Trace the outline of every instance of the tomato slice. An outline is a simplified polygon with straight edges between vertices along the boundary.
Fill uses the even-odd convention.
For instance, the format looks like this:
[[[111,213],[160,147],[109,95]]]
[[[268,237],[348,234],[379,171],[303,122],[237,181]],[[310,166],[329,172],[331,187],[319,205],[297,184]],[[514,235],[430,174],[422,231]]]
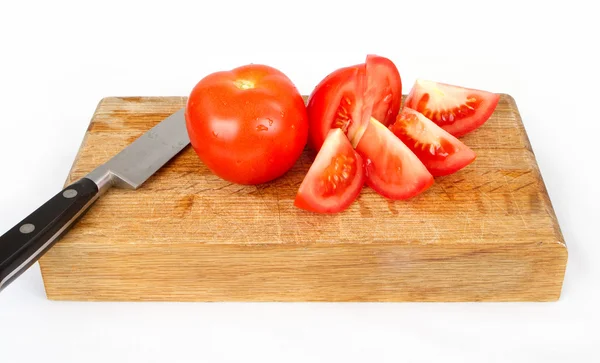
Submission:
[[[355,151],[342,130],[334,127],[329,133],[300,186],[294,202],[294,206],[308,211],[320,213],[334,213],[342,211],[349,207],[358,196],[365,182],[365,176],[363,160],[359,154]]]
[[[365,92],[365,105],[372,105],[369,110],[370,112],[363,116],[368,120],[371,116],[386,126],[393,122],[400,109],[402,98],[402,84],[400,75],[398,70],[394,63],[389,59],[384,57],[373,55],[368,55],[366,61],[367,89]]]
[[[363,94],[366,86],[365,69],[365,64],[359,64],[336,70],[323,79],[315,88],[309,97],[307,105],[307,111],[309,122],[309,143],[317,152],[321,147],[330,130],[334,128],[340,128],[347,136],[351,142],[360,138],[368,122],[363,116]]]
[[[354,148],[358,144],[368,125],[370,117],[374,117],[387,125],[393,121],[400,108],[402,93],[401,79],[398,70],[392,61],[384,57],[373,55],[368,55],[364,63],[338,69],[327,76],[317,85],[309,97],[307,108],[307,112],[309,120],[309,143],[315,150],[319,150],[329,132],[333,128],[340,128],[345,132]]]
[[[451,174],[465,167],[475,160],[476,156],[475,152],[463,143],[420,113],[405,106],[402,111],[398,115],[395,122],[389,128],[404,144],[408,146],[411,150],[425,166],[433,176],[442,176]]]
[[[492,115],[499,101],[499,95],[490,92],[425,80],[417,80],[406,99],[405,106],[418,111],[441,127],[449,133],[456,137],[462,136],[482,126]]]
[[[425,191],[434,183],[433,177],[424,165],[410,149],[384,125],[372,118],[356,149],[359,154],[365,159],[366,184],[381,195],[390,199],[399,200],[409,199]]]

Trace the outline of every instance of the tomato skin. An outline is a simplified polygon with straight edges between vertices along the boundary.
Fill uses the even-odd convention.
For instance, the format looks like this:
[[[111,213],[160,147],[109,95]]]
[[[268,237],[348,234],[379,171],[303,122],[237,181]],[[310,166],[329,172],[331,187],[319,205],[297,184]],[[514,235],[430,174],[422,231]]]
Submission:
[[[499,101],[499,95],[491,92],[431,81],[418,79],[409,93],[405,101],[405,106],[418,111],[455,137],[461,137],[481,127],[492,115]]]
[[[308,118],[304,101],[293,83],[287,76],[277,69],[264,65],[250,64],[230,70],[212,73],[200,80],[192,90],[187,101],[185,113],[186,125],[192,147],[206,166],[216,175],[227,181],[240,184],[260,184],[276,179],[288,171],[296,162],[306,145],[308,137]]]
[[[335,127],[329,133],[300,186],[293,204],[299,208],[311,212],[327,214],[340,212],[348,208],[360,194],[365,182],[365,173],[363,159],[354,149],[341,129]]]
[[[389,199],[396,200],[404,200],[412,198],[426,191],[434,182],[434,178],[413,152],[385,126],[372,118],[366,130],[356,149],[365,161],[366,184],[379,194]]]
[[[307,108],[310,126],[309,142],[312,148],[318,151],[331,128],[341,127],[347,135],[352,145],[356,147],[369,124],[369,118],[374,117],[386,125],[394,121],[395,117],[399,110],[402,98],[402,85],[400,75],[394,63],[387,58],[375,55],[367,55],[366,62],[337,69],[320,81],[309,97]]]
[[[388,127],[419,159],[433,176],[444,176],[454,173],[470,164],[475,160],[476,156],[475,152],[466,145],[420,113],[405,106],[402,111],[397,116],[396,121]]]

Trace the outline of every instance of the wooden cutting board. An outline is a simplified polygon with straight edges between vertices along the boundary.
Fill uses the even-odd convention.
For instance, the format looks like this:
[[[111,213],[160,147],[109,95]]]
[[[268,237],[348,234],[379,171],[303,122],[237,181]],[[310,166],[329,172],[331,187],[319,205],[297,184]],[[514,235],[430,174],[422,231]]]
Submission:
[[[211,174],[189,146],[136,191],[113,189],[103,196],[70,232],[39,261],[48,298],[56,300],[121,301],[522,301],[550,301],[559,299],[567,258],[567,249],[514,100],[503,94],[495,113],[485,125],[462,140],[477,152],[477,161],[454,175],[436,178],[436,183],[425,193],[409,201],[389,201],[365,187],[358,199],[345,213],[324,216],[308,213],[292,206],[295,194],[311,162],[308,150],[284,177],[264,185],[244,186],[228,183]],[[184,106],[185,97],[113,97],[100,100],[67,181],[74,181],[106,161],[162,119]]]

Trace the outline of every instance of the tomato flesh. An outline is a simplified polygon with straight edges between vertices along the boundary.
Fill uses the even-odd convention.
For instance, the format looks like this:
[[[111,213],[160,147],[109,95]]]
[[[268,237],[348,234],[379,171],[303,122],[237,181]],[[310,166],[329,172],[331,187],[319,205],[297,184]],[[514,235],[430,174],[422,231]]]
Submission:
[[[402,111],[398,115],[395,122],[389,128],[419,159],[433,176],[442,176],[451,174],[465,167],[475,160],[476,156],[475,152],[463,143],[420,113],[405,106]]]
[[[303,99],[294,85],[286,75],[274,68],[263,65],[251,64],[228,71],[215,72],[201,79],[190,93],[185,112],[186,126],[192,147],[206,167],[222,179],[239,184],[258,184],[270,181],[283,175],[293,166],[303,151],[308,139],[308,119]]]
[[[336,127],[329,133],[300,186],[294,202],[296,207],[309,211],[319,213],[334,213],[342,211],[348,208],[358,196],[365,182],[363,159],[353,148],[343,131]]]
[[[329,132],[333,128],[339,128],[343,130],[354,147],[358,144],[368,125],[371,117],[379,118],[386,125],[393,121],[400,108],[402,92],[401,80],[398,70],[392,61],[384,57],[373,55],[368,55],[364,63],[338,69],[326,76],[315,88],[309,97],[307,110],[310,127],[309,141],[314,150],[319,150]]]
[[[365,161],[366,184],[382,196],[395,200],[403,200],[411,198],[427,190],[434,182],[433,177],[424,165],[410,149],[386,127],[375,119],[371,119],[367,128],[356,149]]]
[[[452,135],[456,137],[464,136],[483,125],[492,115],[499,101],[499,95],[490,92],[425,80],[417,80],[406,99],[405,106],[418,111]]]

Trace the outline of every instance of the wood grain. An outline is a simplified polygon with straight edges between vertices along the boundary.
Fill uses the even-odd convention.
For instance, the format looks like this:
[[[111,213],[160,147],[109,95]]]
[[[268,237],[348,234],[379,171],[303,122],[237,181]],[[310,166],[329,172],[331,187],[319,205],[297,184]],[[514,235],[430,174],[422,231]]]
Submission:
[[[553,301],[560,297],[567,257],[567,250],[515,102],[509,95],[502,95],[495,113],[483,127],[462,139],[477,152],[477,161],[454,175],[436,178],[436,183],[425,193],[409,201],[388,201],[366,187],[355,203],[344,213],[327,216],[308,213],[293,207],[294,197],[314,155],[308,149],[285,176],[270,183],[256,186],[244,186],[228,183],[211,174],[189,146],[136,191],[112,190],[99,200],[72,230],[39,261],[48,298],[58,300],[117,301]],[[184,106],[185,97],[114,97],[103,99],[98,105],[66,183],[76,180],[107,160],[165,117]]]

